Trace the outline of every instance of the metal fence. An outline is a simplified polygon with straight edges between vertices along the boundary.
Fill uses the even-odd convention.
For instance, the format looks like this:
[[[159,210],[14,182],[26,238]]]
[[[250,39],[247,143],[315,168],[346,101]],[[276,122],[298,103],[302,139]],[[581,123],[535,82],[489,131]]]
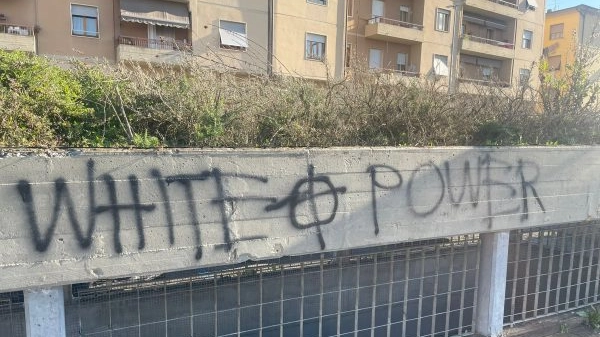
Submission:
[[[23,292],[19,291],[0,294],[0,336],[24,337],[26,336],[25,325],[25,316],[23,304]]]
[[[600,271],[598,267],[600,243],[600,227],[598,222],[589,222],[550,227],[534,228],[512,231],[510,244],[504,320],[507,324],[533,319],[582,307],[598,302]]]
[[[257,263],[249,262],[225,269],[214,268],[151,276],[145,278],[114,280],[90,284],[74,285],[66,305],[68,336],[145,336],[343,336],[427,336],[444,337],[471,334],[476,300],[479,241],[475,235],[440,240],[298,257],[292,257]]]
[[[184,336],[413,336],[447,337],[472,335],[473,317],[476,310],[480,244],[477,234],[437,240],[245,263],[227,267],[211,268],[133,278],[105,280],[89,284],[77,284],[70,287],[65,297],[67,336],[125,337]],[[576,309],[599,302],[600,278],[600,222],[582,223],[511,231],[509,250],[504,320],[507,325]],[[22,292],[0,294],[0,335],[25,336],[25,323]]]

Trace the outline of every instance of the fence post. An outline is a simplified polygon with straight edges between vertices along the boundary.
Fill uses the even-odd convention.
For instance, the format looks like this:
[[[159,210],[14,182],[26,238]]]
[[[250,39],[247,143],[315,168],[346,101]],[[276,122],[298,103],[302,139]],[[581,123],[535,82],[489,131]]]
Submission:
[[[497,337],[502,335],[503,329],[503,323],[506,281],[507,275],[508,252],[509,242],[509,231],[480,234],[481,245],[478,292],[477,297],[477,305],[475,321],[475,332],[480,335],[488,337]]]
[[[45,337],[49,336],[58,337],[66,337],[65,321],[64,298],[63,288],[59,286],[54,288],[42,289],[32,289],[24,291],[24,300],[26,328],[27,337]]]

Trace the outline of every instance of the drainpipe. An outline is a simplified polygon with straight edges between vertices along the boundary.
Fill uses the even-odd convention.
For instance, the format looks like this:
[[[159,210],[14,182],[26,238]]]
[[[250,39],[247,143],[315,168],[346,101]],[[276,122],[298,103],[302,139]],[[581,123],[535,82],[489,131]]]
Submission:
[[[450,95],[456,93],[457,88],[458,84],[459,66],[459,56],[462,42],[460,34],[462,21],[463,7],[465,0],[454,0],[454,23],[452,39],[451,55],[450,59],[449,76],[449,82],[448,91]]]
[[[273,51],[274,25],[274,10],[273,6],[274,6],[273,0],[267,0],[268,4],[268,31],[267,54],[267,73],[270,78],[273,74],[273,63],[274,55]]]

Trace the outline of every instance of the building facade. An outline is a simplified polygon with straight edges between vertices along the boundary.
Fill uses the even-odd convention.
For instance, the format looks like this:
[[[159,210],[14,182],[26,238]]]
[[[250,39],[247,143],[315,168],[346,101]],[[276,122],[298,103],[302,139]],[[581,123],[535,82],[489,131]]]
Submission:
[[[577,6],[556,11],[547,11],[545,23],[544,46],[544,55],[548,64],[548,69],[555,77],[561,77],[565,75],[567,66],[576,62],[577,52],[588,53],[588,55],[582,55],[588,67],[592,80],[600,78],[600,65],[598,61],[598,55],[600,52],[600,10],[584,5]]]
[[[293,75],[323,80],[329,76],[342,77],[344,72],[343,61],[345,29],[345,2],[341,0],[278,1],[274,0],[86,0],[77,1],[2,0],[0,11],[0,48],[25,51],[58,58],[100,59],[115,62],[127,61],[156,62],[175,64],[184,62],[186,56],[193,56],[202,64],[210,67],[259,74],[271,73]]]
[[[348,11],[347,50],[351,57],[346,59],[347,65],[353,60],[365,63],[372,69],[379,69],[401,76],[442,77],[451,76],[453,68],[459,83],[497,84],[511,86],[533,77],[534,64],[541,57],[545,1],[521,0],[469,0],[463,1],[441,0],[348,0]]]

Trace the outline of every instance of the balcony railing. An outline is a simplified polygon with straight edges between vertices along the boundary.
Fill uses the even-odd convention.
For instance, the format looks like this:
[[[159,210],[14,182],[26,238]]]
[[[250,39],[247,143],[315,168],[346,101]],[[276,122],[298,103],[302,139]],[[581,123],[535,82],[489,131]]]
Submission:
[[[458,77],[460,82],[468,83],[472,83],[478,85],[489,86],[505,88],[510,87],[510,83],[508,82],[502,81],[498,79],[478,79],[462,77]]]
[[[145,38],[124,36],[120,36],[118,40],[119,44],[124,45],[130,45],[143,48],[155,49],[166,50],[172,50],[183,51],[188,52],[192,50],[192,45],[185,41],[176,40],[172,39],[149,39]]]
[[[514,49],[514,44],[506,41],[501,41],[490,39],[485,38],[472,35],[465,34],[462,36],[464,40],[468,40],[479,43],[497,46],[510,49]]]
[[[33,27],[4,23],[0,23],[0,33],[15,35],[26,36],[32,36],[34,35],[34,31]]]
[[[423,26],[418,24],[401,21],[382,17],[374,17],[370,19],[369,19],[368,23],[370,24],[381,23],[393,25],[408,28],[420,30],[423,30]]]
[[[518,9],[518,5],[514,3],[506,1],[500,0],[488,0],[488,1],[509,7],[513,8]]]

